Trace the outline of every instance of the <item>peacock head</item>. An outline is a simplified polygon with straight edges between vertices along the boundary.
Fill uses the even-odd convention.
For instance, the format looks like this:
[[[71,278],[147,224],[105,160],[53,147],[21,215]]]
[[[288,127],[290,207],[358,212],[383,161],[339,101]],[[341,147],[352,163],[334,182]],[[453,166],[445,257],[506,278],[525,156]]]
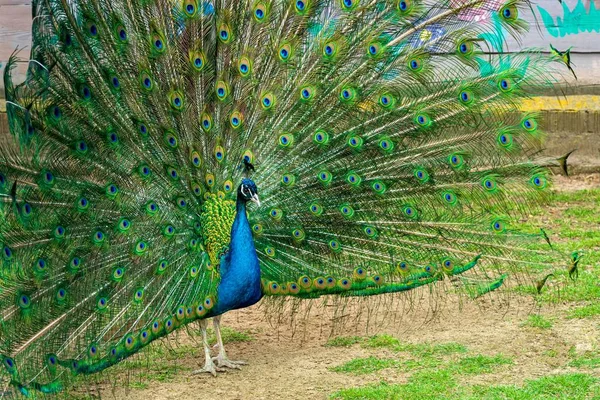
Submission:
[[[243,178],[241,183],[238,189],[238,198],[245,202],[250,201],[255,202],[259,207],[260,203],[258,195],[258,190],[256,185],[251,179],[247,178]]]

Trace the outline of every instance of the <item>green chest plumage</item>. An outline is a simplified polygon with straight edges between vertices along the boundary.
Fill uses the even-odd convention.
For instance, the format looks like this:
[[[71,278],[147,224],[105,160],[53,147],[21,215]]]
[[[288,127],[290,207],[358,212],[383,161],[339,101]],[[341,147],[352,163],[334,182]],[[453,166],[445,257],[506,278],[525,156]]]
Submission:
[[[230,242],[231,229],[235,216],[235,203],[230,200],[226,200],[221,196],[213,194],[207,196],[206,200],[202,207],[202,213],[200,216],[202,235],[204,247],[209,256],[210,262],[213,266],[218,265],[221,255],[226,252]]]

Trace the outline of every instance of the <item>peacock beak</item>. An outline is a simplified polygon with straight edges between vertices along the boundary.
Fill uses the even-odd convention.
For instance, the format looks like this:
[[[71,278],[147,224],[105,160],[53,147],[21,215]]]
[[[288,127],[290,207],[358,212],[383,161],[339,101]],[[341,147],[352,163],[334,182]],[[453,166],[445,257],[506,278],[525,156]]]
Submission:
[[[251,201],[255,202],[259,208],[260,206],[260,201],[258,195],[259,194],[253,194],[252,199],[251,197]]]

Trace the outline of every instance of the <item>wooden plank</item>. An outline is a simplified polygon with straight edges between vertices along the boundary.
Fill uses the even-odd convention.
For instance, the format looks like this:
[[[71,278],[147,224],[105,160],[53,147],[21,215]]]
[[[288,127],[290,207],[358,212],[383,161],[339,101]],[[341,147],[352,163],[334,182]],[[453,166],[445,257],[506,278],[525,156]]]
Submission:
[[[0,7],[4,6],[13,5],[24,5],[31,6],[32,2],[31,0],[0,0]]]
[[[17,47],[23,49],[20,54],[21,57],[28,58],[31,44],[31,26],[32,22],[31,11],[31,1],[19,0],[0,0],[0,65],[0,77],[4,72],[4,67],[8,59]],[[14,71],[16,79],[23,79],[25,75],[27,67],[27,63],[20,63]],[[3,97],[3,79],[0,79],[0,89],[2,93],[0,97]]]

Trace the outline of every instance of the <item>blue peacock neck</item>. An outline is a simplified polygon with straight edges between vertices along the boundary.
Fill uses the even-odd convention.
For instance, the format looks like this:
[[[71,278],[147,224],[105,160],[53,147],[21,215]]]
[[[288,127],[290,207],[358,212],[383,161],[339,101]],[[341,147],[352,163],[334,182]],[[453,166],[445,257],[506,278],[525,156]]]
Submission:
[[[260,269],[251,229],[246,212],[247,200],[238,194],[236,205],[236,216],[231,229],[231,238],[228,253],[222,258],[220,268],[221,280],[217,290],[217,301],[214,311],[215,316],[234,309],[247,307],[259,301],[262,296],[260,277]]]

